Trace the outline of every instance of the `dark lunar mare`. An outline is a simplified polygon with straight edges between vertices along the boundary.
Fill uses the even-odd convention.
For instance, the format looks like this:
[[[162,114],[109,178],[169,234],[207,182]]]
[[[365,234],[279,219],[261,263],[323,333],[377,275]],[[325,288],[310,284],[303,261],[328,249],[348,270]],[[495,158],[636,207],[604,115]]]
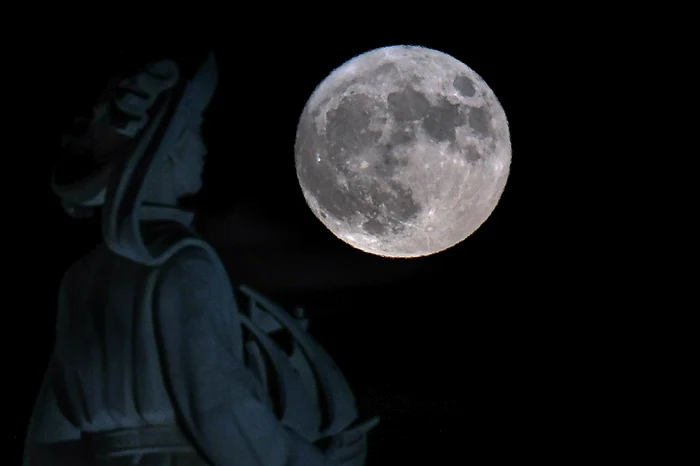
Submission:
[[[427,115],[431,107],[429,100],[421,93],[411,87],[399,91],[393,92],[388,95],[387,100],[389,112],[392,114],[397,122],[418,121]]]
[[[363,224],[363,229],[369,234],[380,235],[390,232],[398,233],[404,230],[404,223],[416,217],[422,209],[413,196],[412,190],[391,179],[390,175],[403,163],[393,152],[394,145],[379,146],[380,132],[367,130],[372,115],[377,109],[378,103],[366,95],[354,94],[343,99],[337,107],[327,113],[326,135],[322,135],[317,132],[312,119],[306,114],[300,122],[297,144],[297,161],[300,171],[300,181],[312,194],[323,211],[342,222],[347,222],[359,212],[365,214],[368,220]],[[380,178],[361,176],[347,168],[346,161],[348,156],[353,157],[370,147],[379,147],[381,163],[371,168]],[[348,190],[338,191],[337,179],[339,174],[348,179]],[[409,142],[411,137],[398,136],[397,143]],[[316,153],[321,153],[321,162],[316,160]],[[382,185],[382,181],[387,185],[388,189]]]
[[[351,86],[361,83],[370,86],[376,86],[387,81],[398,82],[400,83],[404,81],[394,63],[384,63],[375,69],[371,70],[367,75],[357,76],[349,80],[343,82],[333,91],[333,95],[342,95],[346,93]],[[331,98],[327,97],[322,100],[311,113],[315,120],[320,114],[321,108],[323,108],[330,102]],[[350,90],[348,94],[352,95],[358,93],[354,90]]]
[[[475,134],[480,137],[488,137],[491,129],[490,124],[491,118],[488,112],[482,108],[472,107],[469,112],[469,124],[474,133]]]
[[[453,81],[453,85],[458,92],[467,97],[473,97],[475,94],[475,88],[473,83],[467,76],[461,75],[457,75]]]
[[[442,97],[436,106],[432,106],[423,121],[423,126],[426,132],[431,138],[437,142],[443,142],[445,141],[454,142],[456,135],[455,128],[464,124],[466,120],[465,116],[460,110],[459,105],[452,104],[446,98]]]

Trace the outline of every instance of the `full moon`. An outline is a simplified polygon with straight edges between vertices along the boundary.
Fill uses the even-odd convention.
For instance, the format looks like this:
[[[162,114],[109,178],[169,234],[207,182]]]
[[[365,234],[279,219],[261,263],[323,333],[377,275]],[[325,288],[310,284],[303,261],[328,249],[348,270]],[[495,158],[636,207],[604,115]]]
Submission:
[[[300,117],[295,144],[295,162],[298,179],[305,199],[312,212],[334,235],[355,248],[379,256],[408,258],[434,254],[458,244],[478,229],[494,210],[505,187],[510,168],[511,152],[509,129],[505,113],[494,93],[479,75],[463,63],[445,53],[417,46],[393,46],[373,50],[351,59],[333,71],[313,92]]]

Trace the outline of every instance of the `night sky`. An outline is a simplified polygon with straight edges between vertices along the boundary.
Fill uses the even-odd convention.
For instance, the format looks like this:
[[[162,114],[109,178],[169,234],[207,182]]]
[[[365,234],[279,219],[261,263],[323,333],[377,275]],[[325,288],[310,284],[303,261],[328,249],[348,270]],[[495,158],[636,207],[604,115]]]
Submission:
[[[203,133],[209,149],[203,192],[196,198],[198,231],[216,247],[234,283],[246,283],[288,308],[304,306],[310,319],[310,331],[329,350],[354,387],[363,416],[380,415],[382,424],[370,435],[368,465],[436,464],[467,464],[470,457],[497,459],[520,451],[545,449],[553,433],[539,427],[545,401],[560,396],[551,346],[554,339],[548,329],[561,315],[543,308],[551,299],[551,268],[542,262],[544,238],[556,234],[537,221],[548,211],[556,210],[557,199],[544,200],[538,192],[544,175],[537,145],[545,144],[533,119],[531,89],[536,80],[522,64],[536,64],[537,47],[516,43],[506,46],[494,41],[481,41],[476,48],[466,34],[442,38],[388,33],[383,37],[352,37],[319,46],[317,38],[283,40],[271,45],[220,40],[168,47],[115,45],[99,51],[77,50],[63,57],[50,86],[56,104],[49,116],[48,148],[58,148],[59,129],[77,112],[90,105],[113,73],[155,58],[193,59],[212,47],[220,67],[219,87],[207,114]],[[306,205],[296,177],[293,150],[298,117],[314,89],[334,68],[356,55],[377,47],[402,44],[423,45],[452,55],[479,73],[499,98],[509,120],[513,151],[510,177],[499,204],[487,221],[469,238],[447,251],[419,259],[387,259],[358,251],[335,237],[319,222]],[[46,213],[42,221],[51,234],[43,235],[45,283],[35,296],[38,312],[25,327],[36,343],[24,358],[23,395],[15,440],[19,448],[52,344],[58,284],[66,268],[101,241],[97,220],[70,220],[62,211],[48,184],[52,161],[48,155],[46,166]]]

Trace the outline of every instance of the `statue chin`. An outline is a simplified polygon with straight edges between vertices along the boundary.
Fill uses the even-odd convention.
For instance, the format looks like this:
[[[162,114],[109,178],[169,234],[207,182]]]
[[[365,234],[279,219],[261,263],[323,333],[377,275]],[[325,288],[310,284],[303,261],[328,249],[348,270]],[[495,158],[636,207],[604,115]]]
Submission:
[[[188,211],[196,211],[201,210],[201,206],[199,202],[199,190],[193,192],[182,195],[178,200],[178,208]]]

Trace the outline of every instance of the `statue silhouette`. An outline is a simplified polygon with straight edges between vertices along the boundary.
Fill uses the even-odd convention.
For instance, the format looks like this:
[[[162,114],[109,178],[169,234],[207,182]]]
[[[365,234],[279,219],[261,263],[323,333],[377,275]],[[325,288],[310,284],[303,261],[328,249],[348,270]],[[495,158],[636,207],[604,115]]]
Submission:
[[[215,465],[220,466],[271,465],[364,465],[367,433],[379,420],[360,422],[354,397],[339,368],[306,330],[307,323],[302,314],[291,315],[246,286],[235,292],[215,251],[195,233],[191,226],[194,214],[178,207],[180,198],[199,192],[206,148],[199,133],[203,115],[217,86],[218,74],[214,54],[209,54],[191,76],[185,76],[177,62],[167,60],[150,64],[131,77],[113,81],[97,103],[91,118],[76,120],[74,134],[66,136],[52,185],[67,213],[76,218],[101,211],[104,242],[69,268],[60,286],[55,344],[26,437],[24,465]]]

